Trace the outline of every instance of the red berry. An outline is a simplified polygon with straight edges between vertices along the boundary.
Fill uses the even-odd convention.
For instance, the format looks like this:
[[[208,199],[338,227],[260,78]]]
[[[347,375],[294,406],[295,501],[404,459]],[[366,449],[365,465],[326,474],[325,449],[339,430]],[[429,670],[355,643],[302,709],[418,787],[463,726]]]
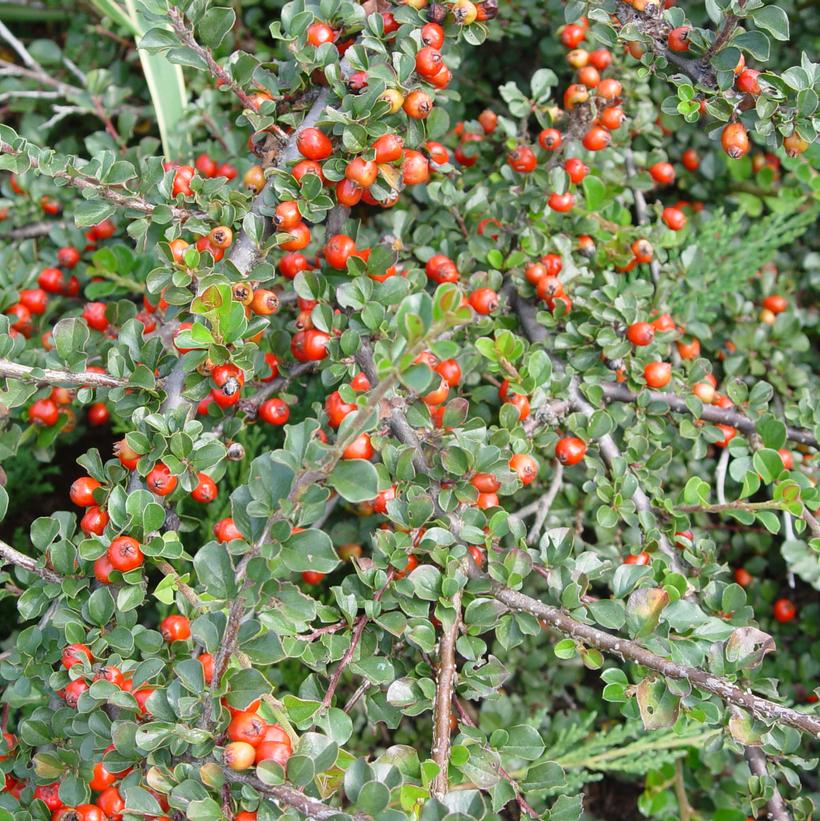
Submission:
[[[58,265],[63,268],[72,269],[80,262],[80,252],[75,248],[71,246],[58,248],[57,257]]]
[[[107,304],[100,302],[92,302],[85,305],[83,311],[83,317],[88,325],[93,329],[102,332],[106,331],[109,324],[106,315]]]
[[[85,644],[74,643],[66,646],[63,650],[61,656],[61,663],[67,669],[87,661],[90,665],[93,661],[93,655],[91,651]]]
[[[682,229],[686,224],[687,219],[684,213],[679,209],[675,207],[667,207],[663,209],[662,218],[665,224],[672,230],[677,231]]]
[[[649,387],[655,389],[659,389],[668,385],[671,380],[672,372],[672,364],[664,362],[651,362],[646,365],[644,369],[644,377]]]
[[[322,160],[328,158],[332,152],[332,144],[329,138],[318,128],[310,127],[301,130],[298,134],[296,140],[297,148],[303,157],[312,160]]]
[[[480,288],[470,294],[469,303],[478,314],[487,315],[494,313],[497,309],[499,304],[498,295],[495,291],[489,288]]]
[[[158,463],[152,469],[146,477],[146,486],[154,493],[160,496],[165,496],[173,492],[177,484],[177,477],[171,473],[168,467],[162,463]]]
[[[564,466],[572,466],[584,459],[587,448],[586,444],[580,439],[576,437],[564,437],[557,442],[555,450],[556,457]]]
[[[90,425],[95,426],[101,426],[107,423],[110,418],[110,412],[107,405],[103,402],[92,403],[87,410],[87,418]]]
[[[196,501],[203,504],[207,504],[215,500],[218,493],[217,486],[213,479],[202,471],[197,474],[198,484],[191,493],[192,498]]]
[[[159,629],[165,641],[169,643],[188,639],[191,635],[190,622],[188,618],[182,615],[176,614],[168,616],[160,622]]]
[[[545,150],[550,151],[554,151],[558,149],[562,142],[562,135],[557,129],[551,128],[546,128],[541,131],[538,138],[539,145]]]
[[[223,543],[238,539],[240,540],[244,538],[236,526],[232,518],[226,517],[215,524],[213,529],[215,537],[218,541]]]
[[[85,535],[101,535],[109,521],[109,514],[96,505],[87,508],[80,522],[80,528]]]
[[[775,619],[781,623],[786,623],[791,621],[797,616],[797,609],[793,602],[785,598],[781,598],[776,600],[773,606],[773,614]]]
[[[55,401],[49,398],[44,398],[35,401],[28,409],[28,416],[29,420],[32,424],[41,425],[47,427],[53,427],[59,421],[59,409]]]
[[[288,405],[281,398],[272,398],[262,403],[259,408],[258,414],[261,419],[269,424],[276,426],[284,425],[288,420],[290,412]]]
[[[668,185],[674,182],[675,178],[675,170],[671,163],[667,162],[659,162],[650,167],[650,173],[653,179],[659,184]]]
[[[649,322],[638,322],[631,325],[627,328],[626,335],[630,342],[637,346],[644,346],[648,345],[653,341],[655,329]]]
[[[141,566],[144,559],[139,542],[134,538],[127,536],[120,536],[113,540],[108,549],[108,557],[114,569],[124,573]]]
[[[517,453],[511,457],[509,464],[510,469],[517,474],[519,479],[525,487],[529,485],[538,477],[539,466],[537,460],[529,454]]]
[[[50,267],[42,270],[38,278],[38,285],[46,291],[50,293],[58,294],[62,293],[64,285],[64,274],[57,268]]]
[[[82,507],[88,507],[96,504],[93,494],[96,489],[101,487],[101,483],[95,479],[87,476],[79,478],[72,483],[69,494],[72,502],[76,505]]]

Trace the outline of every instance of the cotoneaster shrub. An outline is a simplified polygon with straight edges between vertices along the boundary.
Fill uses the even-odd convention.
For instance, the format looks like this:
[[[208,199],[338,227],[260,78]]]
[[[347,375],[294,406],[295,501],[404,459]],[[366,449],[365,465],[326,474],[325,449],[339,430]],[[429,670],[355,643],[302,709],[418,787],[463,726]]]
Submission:
[[[0,818],[21,821],[360,819],[619,818],[810,819],[816,798],[820,495],[815,487],[818,425],[815,370],[817,257],[807,242],[817,214],[816,82],[803,6],[736,0],[683,8],[649,2],[390,2],[338,0],[234,3],[96,0],[3,8],[0,63],[0,266],[0,443],[4,630]]]

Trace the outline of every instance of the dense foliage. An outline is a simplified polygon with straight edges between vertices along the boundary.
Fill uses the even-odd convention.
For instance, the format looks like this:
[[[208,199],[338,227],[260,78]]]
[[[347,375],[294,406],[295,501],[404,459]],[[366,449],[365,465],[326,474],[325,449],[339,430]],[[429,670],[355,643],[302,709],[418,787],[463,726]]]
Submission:
[[[817,65],[811,61],[803,4],[715,0],[685,8],[648,0],[405,1],[277,0],[44,0],[0,5],[0,480],[3,633],[0,821],[415,819],[811,819],[817,797],[820,547],[816,371],[818,257],[807,242],[817,217]]]

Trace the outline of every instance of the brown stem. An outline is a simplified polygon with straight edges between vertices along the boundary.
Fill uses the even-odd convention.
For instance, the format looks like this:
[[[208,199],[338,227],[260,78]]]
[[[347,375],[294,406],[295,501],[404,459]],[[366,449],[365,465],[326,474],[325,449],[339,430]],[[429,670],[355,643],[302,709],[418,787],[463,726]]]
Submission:
[[[529,303],[513,291],[513,303],[525,332],[531,342],[544,344],[547,337],[547,330],[537,322],[533,305]],[[573,407],[589,419],[595,411],[591,404],[585,400],[580,391],[580,383],[578,377],[573,375],[567,388],[568,399]],[[622,460],[621,452],[611,435],[607,434],[597,439],[600,454],[610,471]],[[666,556],[670,566],[674,571],[682,575],[686,575],[675,548],[671,545],[665,534],[659,531],[658,540],[658,547]],[[651,521],[654,517],[651,501],[638,483],[631,497],[639,514]],[[550,355],[555,365],[563,371],[564,365],[556,356]]]
[[[676,506],[675,510],[684,513],[716,513],[735,510],[751,512],[782,509],[783,504],[775,501],[755,502],[734,501],[714,504],[692,505],[686,505]]]
[[[329,685],[321,704],[320,712],[329,708],[344,671],[352,660],[361,638],[369,620],[366,615],[361,615],[358,620],[352,634],[350,642],[342,658],[331,676]],[[378,602],[394,578],[394,569],[389,569],[387,576],[387,580],[384,586],[374,594],[374,601]]]
[[[148,215],[152,214],[157,206],[149,202],[142,196],[120,191],[102,182],[97,178],[77,172],[58,171],[48,175],[56,179],[64,180],[68,185],[83,191],[92,191],[98,196],[121,208],[132,210]],[[26,152],[16,149],[8,143],[0,142],[0,152],[14,156],[25,156],[31,168],[39,168],[39,164],[36,158]],[[175,221],[183,222],[193,216],[201,216],[188,209],[174,205],[169,207]]]
[[[667,35],[671,29],[671,25],[647,12],[640,12],[636,10],[625,0],[620,0],[617,15],[623,24],[634,23],[640,31],[651,39],[651,49],[653,53],[664,58],[670,63],[678,67],[696,83],[713,87],[716,86],[716,77],[706,58],[695,59],[685,57],[679,53],[672,51],[667,44]]]
[[[5,563],[12,564],[38,576],[48,583],[59,583],[63,580],[57,573],[47,568],[40,566],[35,559],[20,552],[11,546],[0,540],[0,558]]]
[[[181,580],[176,571],[170,563],[164,560],[154,561],[154,565],[165,575],[173,578],[177,588],[182,594],[192,607],[198,610],[202,608],[203,602],[192,588]]]
[[[805,521],[815,538],[820,538],[820,523],[808,508],[804,506],[800,517]]]
[[[306,795],[292,786],[286,784],[276,785],[269,785],[252,775],[241,774],[225,769],[224,774],[225,780],[230,783],[250,786],[259,793],[295,809],[308,818],[324,820],[338,817],[342,814],[339,809],[331,807],[319,800]],[[355,813],[352,817],[357,821],[370,821],[371,817],[364,813]]]
[[[291,135],[279,153],[275,165],[278,169],[285,169],[292,162],[296,161],[300,156],[296,144],[298,135],[306,128],[315,126],[324,112],[330,97],[329,90],[323,87],[319,92],[301,124]],[[260,248],[247,232],[241,231],[229,254],[229,260],[243,276],[247,276],[260,257]],[[262,242],[269,237],[273,231],[272,221],[265,214],[269,207],[266,202],[266,192],[264,188],[252,201],[250,213],[263,218]]]
[[[42,369],[19,364],[0,358],[0,378],[8,378],[48,385],[69,385],[81,387],[93,387],[108,388],[121,387],[127,384],[127,380],[105,374],[84,371],[80,372],[71,372],[44,368]]]
[[[764,779],[769,777],[766,754],[758,747],[747,746],[744,751],[745,757],[752,774]],[[792,821],[792,817],[777,787],[776,782],[773,778],[773,793],[767,804],[770,816],[775,821]]]
[[[378,408],[386,393],[398,382],[399,372],[395,370],[371,391],[368,404],[357,411],[344,437],[337,440],[324,463],[317,468],[305,468],[295,476],[287,501],[297,506],[300,495],[305,487],[327,478],[341,459],[343,452],[352,441],[365,430],[373,408]],[[211,687],[205,697],[202,720],[204,726],[209,727],[213,719],[213,705],[220,679],[235,650],[245,606],[241,589],[229,606],[228,619],[220,647],[214,662],[214,672]],[[236,569],[236,578],[242,587],[247,588],[249,583],[242,585],[248,565],[259,553],[268,539],[272,526],[286,517],[281,509],[269,518],[259,538],[245,555]],[[419,343],[419,349],[426,339]],[[392,578],[392,572],[387,579]]]
[[[453,597],[452,602],[455,613],[452,623],[443,631],[439,644],[439,661],[434,704],[434,736],[431,756],[440,769],[431,786],[432,794],[441,799],[448,793],[448,774],[451,744],[450,731],[450,716],[457,674],[455,655],[455,647],[461,619],[461,608],[462,592],[460,588]]]
[[[429,469],[417,433],[408,422],[402,409],[397,407],[391,411],[389,422],[393,435],[399,440],[413,449],[412,463],[418,475],[426,475]],[[377,383],[378,379],[371,349],[368,343],[363,343],[356,355],[357,363],[372,385]]]
[[[48,235],[52,229],[59,228],[65,228],[68,224],[67,222],[57,221],[44,221],[46,220],[11,229],[6,236],[11,239],[18,240],[30,239]]]
[[[260,405],[268,398],[287,389],[291,382],[298,377],[313,370],[317,364],[313,362],[296,363],[285,376],[280,376],[268,383],[263,384],[250,396],[239,401],[239,408],[249,416],[255,416]]]
[[[211,50],[198,43],[194,35],[193,29],[187,24],[182,11],[178,8],[174,7],[168,11],[168,18],[172,29],[182,44],[193,51],[204,62],[212,76],[222,85],[229,87],[245,108],[255,112],[258,111],[258,105],[233,78],[229,72],[217,63],[212,54]],[[285,133],[276,127],[282,137]]]
[[[687,797],[685,789],[683,762],[679,758],[675,760],[675,775],[674,782],[676,798],[678,803],[680,821],[691,821],[693,816],[692,809]]]
[[[546,493],[540,498],[533,524],[528,534],[527,540],[529,544],[535,544],[538,540],[542,528],[551,507],[557,495],[560,490],[563,476],[563,466],[559,461],[555,460],[554,465],[554,474],[550,485]]]
[[[351,661],[359,644],[368,621],[366,615],[360,616],[352,633],[350,642],[345,652],[336,668],[331,676],[327,690],[322,700],[320,710],[324,711],[331,706],[334,695],[341,679],[342,674]]]
[[[617,656],[626,661],[630,661],[674,679],[687,681],[696,687],[719,697],[725,702],[743,708],[762,720],[792,726],[817,738],[820,734],[820,718],[788,708],[758,696],[729,682],[725,679],[698,668],[690,667],[662,657],[644,648],[636,642],[614,635],[577,621],[562,610],[545,604],[524,594],[489,579],[471,567],[471,576],[481,578],[489,584],[493,596],[512,610],[529,613],[548,625],[586,645]]]
[[[659,391],[645,390],[639,394],[633,392],[626,387],[616,383],[606,383],[601,385],[604,395],[609,401],[636,402],[640,396],[648,396],[651,401],[665,403],[673,411],[692,414],[684,399],[674,394]],[[702,408],[699,418],[709,422],[725,424],[735,428],[746,434],[752,434],[756,432],[755,421],[751,418],[734,410],[708,405]],[[787,436],[790,440],[817,448],[819,443],[811,432],[800,428],[787,427]]]
[[[121,150],[125,148],[125,143],[115,127],[111,118],[106,112],[99,97],[94,94],[91,99],[96,114],[103,124],[106,131],[119,146]]]
[[[348,713],[368,690],[372,684],[366,679],[364,679],[345,704],[342,712]]]
[[[523,791],[516,779],[503,767],[499,763],[498,768],[499,774],[509,782],[515,793],[516,801],[520,807],[521,811],[533,818],[539,818],[540,816],[536,810],[526,801],[523,795]],[[455,708],[459,715],[461,722],[470,727],[477,727],[476,722],[457,696],[454,700]]]
[[[718,32],[713,43],[707,52],[707,57],[711,57],[718,52],[728,43],[737,27],[739,20],[738,16],[730,12],[726,13],[721,27]],[[740,8],[744,8],[746,4],[746,0],[739,0],[738,4]]]
[[[644,225],[648,223],[648,215],[646,201],[642,191],[637,188],[631,188],[635,205],[637,220],[639,225]],[[627,174],[629,179],[633,178],[636,174],[636,169],[631,148],[626,147],[624,151],[624,157]],[[653,255],[650,264],[650,270],[653,281],[657,289],[660,278],[660,265],[658,259]]]

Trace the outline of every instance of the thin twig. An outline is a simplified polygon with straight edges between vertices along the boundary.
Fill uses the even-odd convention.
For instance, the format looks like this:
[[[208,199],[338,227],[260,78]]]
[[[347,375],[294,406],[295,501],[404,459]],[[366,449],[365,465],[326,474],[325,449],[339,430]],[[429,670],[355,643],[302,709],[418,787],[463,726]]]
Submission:
[[[175,585],[192,607],[198,610],[203,609],[203,602],[192,588],[180,579],[179,575],[170,563],[163,560],[154,561],[154,565],[167,577],[171,577],[174,581]]]
[[[773,793],[767,804],[770,816],[775,821],[792,821],[792,816],[788,809],[784,800],[780,794],[775,780],[768,775],[767,758],[764,752],[758,747],[747,746],[744,750],[746,760],[753,775],[763,779],[771,779],[773,786]]]
[[[674,780],[675,792],[678,805],[679,817],[680,821],[691,821],[693,816],[692,809],[687,797],[685,787],[683,761],[678,757],[675,761],[675,776]]]
[[[804,504],[801,516],[804,522],[805,521],[815,538],[820,538],[820,523],[808,508]]]
[[[12,564],[38,576],[48,583],[60,583],[63,579],[55,572],[47,568],[40,566],[37,560],[18,551],[16,549],[0,540],[0,558],[5,563]]]
[[[716,468],[715,474],[716,492],[719,504],[726,504],[725,488],[725,484],[728,467],[730,453],[728,448],[724,448],[718,461]]]
[[[355,626],[348,646],[332,675],[326,692],[321,703],[320,713],[330,707],[336,690],[340,682],[343,672],[351,662],[369,620],[367,616],[363,614],[358,620]],[[388,572],[384,586],[375,593],[373,599],[378,602],[391,583],[395,575],[395,571],[391,568]]]
[[[371,685],[367,679],[364,679],[345,704],[343,710],[345,713],[349,713],[355,705],[367,691]]]
[[[625,386],[613,382],[601,385],[606,400],[634,403],[642,396],[646,396],[653,402],[663,403],[676,412],[691,414],[685,400],[675,394],[650,390],[644,390],[638,395]],[[756,430],[755,420],[734,410],[708,405],[702,408],[699,418],[709,422],[724,424],[731,426],[746,434],[754,434]],[[819,443],[811,432],[801,428],[787,427],[786,434],[788,439],[817,448]]]
[[[631,187],[634,201],[637,219],[639,225],[646,225],[648,221],[647,205],[642,191],[636,187]],[[632,179],[636,174],[636,169],[631,148],[628,147],[624,149],[624,158],[628,179]],[[654,283],[657,289],[660,279],[660,265],[657,257],[653,254],[650,264],[650,271]]]
[[[64,229],[69,223],[62,221],[40,221],[31,224],[11,229],[6,236],[10,239],[17,240],[32,239],[48,235],[54,229]]]
[[[751,512],[782,509],[784,502],[770,500],[762,502],[745,502],[741,500],[712,504],[698,504],[676,506],[675,511],[685,513],[716,513],[733,510]]]
[[[498,766],[498,772],[502,778],[506,779],[512,787],[515,793],[516,800],[521,810],[532,818],[540,818],[539,814],[526,800],[523,794],[523,790],[517,780],[499,763]],[[478,726],[457,696],[454,700],[454,704],[462,722],[468,726],[474,728]]]
[[[322,821],[326,819],[337,818],[342,814],[341,810],[332,807],[319,800],[306,795],[288,784],[274,785],[269,785],[252,775],[241,774],[228,769],[223,770],[225,780],[230,783],[250,786],[260,794],[274,799],[278,802],[293,808],[309,819],[318,819]],[[351,816],[357,821],[370,821],[371,816],[364,813],[356,813]]]
[[[703,58],[693,59],[671,50],[667,43],[667,36],[672,27],[668,22],[651,14],[651,10],[658,4],[647,5],[647,12],[638,11],[625,0],[619,0],[619,6],[617,10],[617,16],[624,25],[634,22],[639,31],[650,38],[651,50],[654,54],[662,57],[668,62],[676,66],[697,83],[712,87],[716,86],[716,76],[707,59]]]
[[[735,31],[739,22],[739,18],[736,14],[727,11],[724,16],[724,19],[721,27],[718,31],[714,41],[706,53],[706,57],[710,58],[724,47],[728,43]],[[745,7],[747,0],[739,0],[738,4],[741,9]]]
[[[434,705],[434,734],[431,757],[438,766],[439,770],[431,785],[432,794],[441,799],[447,794],[449,785],[448,774],[451,744],[450,731],[451,710],[457,675],[455,655],[455,647],[461,620],[462,589],[460,587],[453,596],[452,605],[455,612],[452,622],[443,630],[439,645],[439,658]]]
[[[547,330],[537,322],[534,306],[519,296],[516,291],[512,291],[512,303],[515,308],[525,333],[533,343],[542,344],[547,340]],[[596,409],[581,395],[579,378],[573,374],[566,390],[571,406],[589,419],[594,413]],[[606,434],[598,438],[598,446],[602,459],[611,471],[623,460],[621,452],[611,435]],[[660,551],[664,553],[672,570],[684,576],[686,575],[676,550],[662,531],[658,530],[657,542]],[[637,481],[632,496],[632,500],[639,514],[649,520],[655,518],[650,499]],[[560,370],[564,371],[564,363],[556,356],[548,351],[555,366]]]
[[[0,378],[9,378],[46,385],[110,388],[121,387],[128,384],[127,380],[109,375],[90,371],[73,372],[44,368],[37,368],[19,364],[0,358]]]
[[[157,206],[149,202],[143,196],[124,191],[120,191],[92,176],[78,171],[57,171],[49,175],[56,179],[63,180],[69,185],[83,191],[90,191],[117,206],[130,210],[134,210],[148,215],[152,214]],[[12,156],[25,156],[30,167],[39,169],[39,164],[36,158],[29,153],[16,149],[8,143],[0,142],[0,153],[8,154]],[[183,207],[173,205],[168,206],[173,218],[178,221],[183,222],[192,217],[201,215]]]
[[[331,676],[328,688],[322,700],[320,710],[323,711],[330,707],[336,690],[340,682],[342,674],[351,661],[361,639],[368,621],[367,616],[363,615],[358,619],[347,648],[339,663]]]
[[[547,492],[539,500],[535,519],[527,537],[528,544],[532,545],[538,542],[541,531],[550,509],[561,487],[563,472],[563,466],[559,461],[555,460],[554,465],[554,472],[552,480]]]
[[[626,661],[631,661],[673,679],[684,680],[698,688],[718,696],[725,702],[747,710],[761,720],[794,727],[816,738],[820,736],[820,717],[794,710],[753,694],[750,690],[741,688],[712,673],[669,660],[650,651],[635,642],[577,621],[564,611],[544,603],[489,579],[472,566],[469,572],[472,577],[481,578],[496,599],[513,610],[529,613],[559,631],[578,640],[584,644],[615,655]]]
[[[193,29],[187,23],[182,11],[178,8],[173,7],[166,13],[172,30],[183,45],[193,51],[207,67],[212,76],[218,81],[218,85],[227,86],[241,102],[244,108],[256,112],[259,107],[256,101],[246,93],[242,87],[235,81],[230,73],[216,62],[210,49],[203,46],[196,40]],[[273,126],[278,136],[283,139],[289,139],[283,130],[277,126]]]

